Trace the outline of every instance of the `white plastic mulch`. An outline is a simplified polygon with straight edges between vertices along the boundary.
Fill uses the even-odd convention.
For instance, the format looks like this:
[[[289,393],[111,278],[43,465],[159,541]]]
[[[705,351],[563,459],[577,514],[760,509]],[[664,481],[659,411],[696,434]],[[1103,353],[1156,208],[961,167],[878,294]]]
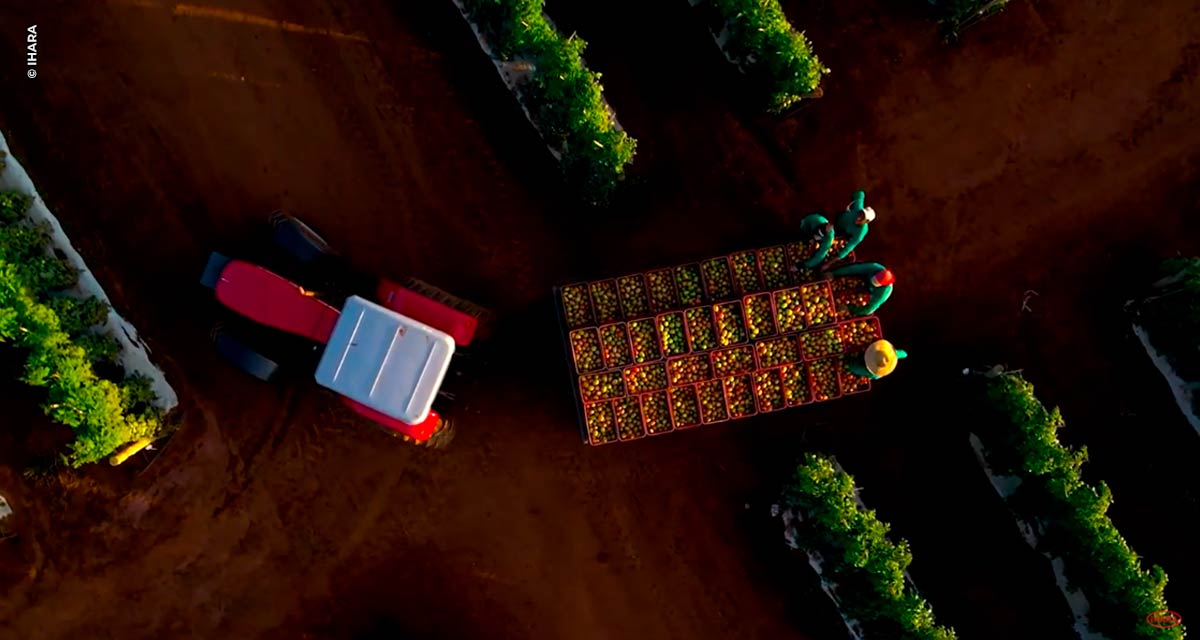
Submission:
[[[1064,562],[1059,558],[1038,550],[1037,530],[1031,524],[1013,515],[1023,538],[1030,546],[1051,561],[1057,584],[1068,603],[1074,617],[1074,629],[1082,640],[1109,640],[1106,636],[1092,631],[1088,625],[1088,614],[1090,610],[1090,603],[1082,592],[1069,586],[1064,571]],[[981,441],[975,434],[971,434],[970,440],[978,461],[997,493],[1006,500],[1014,493],[1021,483],[1020,478],[992,473],[984,455],[984,448]]]
[[[71,244],[61,225],[42,200],[27,173],[10,151],[4,136],[0,133],[0,190],[18,192],[33,198],[28,214],[31,221],[47,223],[51,233],[51,243],[79,273],[78,283],[72,293],[81,297],[94,296],[109,304],[110,309],[106,323],[102,327],[116,338],[121,348],[119,362],[128,373],[140,373],[150,379],[158,407],[167,412],[178,405],[178,396],[166,379],[162,371],[151,362],[149,350],[139,337],[135,328],[113,310],[111,302],[83,259]]]
[[[1179,407],[1198,434],[1200,434],[1200,418],[1197,414],[1193,386],[1181,378],[1166,358],[1153,347],[1148,338],[1146,330],[1134,322],[1133,330],[1153,363],[1167,381]]]

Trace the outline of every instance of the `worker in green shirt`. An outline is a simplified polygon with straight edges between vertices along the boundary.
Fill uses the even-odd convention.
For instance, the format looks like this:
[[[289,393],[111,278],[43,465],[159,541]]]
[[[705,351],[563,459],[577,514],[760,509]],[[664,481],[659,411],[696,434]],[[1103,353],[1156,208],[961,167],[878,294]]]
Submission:
[[[892,294],[894,283],[894,276],[892,272],[881,264],[873,263],[854,263],[831,268],[825,272],[828,277],[865,277],[870,298],[866,306],[851,305],[848,310],[852,316],[864,316],[873,314]]]
[[[860,357],[851,359],[848,366],[851,373],[873,380],[876,380],[892,373],[895,369],[899,360],[904,359],[908,356],[907,351],[895,349],[890,341],[881,339],[871,343]]]
[[[835,260],[842,260],[861,243],[868,230],[868,224],[876,218],[873,208],[864,206],[866,193],[860,189],[854,193],[852,201],[843,212],[839,213],[834,223],[830,223],[825,217],[819,214],[809,215],[801,221],[800,230],[805,237],[814,236],[820,239],[820,245],[816,253],[803,263],[803,267],[811,269],[825,260],[829,255],[835,235],[846,239],[846,245],[833,256]]]

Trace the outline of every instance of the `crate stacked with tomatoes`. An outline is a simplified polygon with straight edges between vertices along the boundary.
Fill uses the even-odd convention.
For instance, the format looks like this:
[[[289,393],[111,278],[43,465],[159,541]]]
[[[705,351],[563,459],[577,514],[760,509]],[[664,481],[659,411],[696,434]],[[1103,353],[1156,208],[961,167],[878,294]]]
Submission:
[[[585,440],[592,445],[631,440],[765,413],[868,391],[871,382],[849,372],[847,364],[883,333],[876,317],[850,317],[846,312],[848,283],[820,279],[819,272],[804,268],[802,262],[816,250],[816,243],[794,243],[740,252],[684,265],[560,287],[556,291],[556,300],[566,333],[573,383],[580,404]]]

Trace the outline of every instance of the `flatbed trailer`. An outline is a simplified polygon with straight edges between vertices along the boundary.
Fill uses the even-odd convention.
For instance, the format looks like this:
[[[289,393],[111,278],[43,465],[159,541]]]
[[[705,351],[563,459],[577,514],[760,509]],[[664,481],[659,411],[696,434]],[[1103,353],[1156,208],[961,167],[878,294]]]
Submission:
[[[847,371],[846,364],[883,333],[877,317],[849,317],[847,305],[864,303],[865,290],[852,278],[823,279],[819,271],[803,268],[801,263],[815,248],[812,243],[792,242],[659,269],[556,287],[554,297],[582,441],[593,446],[634,440],[866,392],[872,382]]]

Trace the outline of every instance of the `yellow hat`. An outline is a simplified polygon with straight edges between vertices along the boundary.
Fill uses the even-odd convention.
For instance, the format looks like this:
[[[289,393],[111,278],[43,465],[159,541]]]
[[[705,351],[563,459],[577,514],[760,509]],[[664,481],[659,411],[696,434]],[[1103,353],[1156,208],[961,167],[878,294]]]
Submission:
[[[881,339],[874,342],[867,347],[865,354],[865,364],[867,369],[876,375],[881,377],[889,374],[894,371],[900,358],[896,350],[890,341]]]

